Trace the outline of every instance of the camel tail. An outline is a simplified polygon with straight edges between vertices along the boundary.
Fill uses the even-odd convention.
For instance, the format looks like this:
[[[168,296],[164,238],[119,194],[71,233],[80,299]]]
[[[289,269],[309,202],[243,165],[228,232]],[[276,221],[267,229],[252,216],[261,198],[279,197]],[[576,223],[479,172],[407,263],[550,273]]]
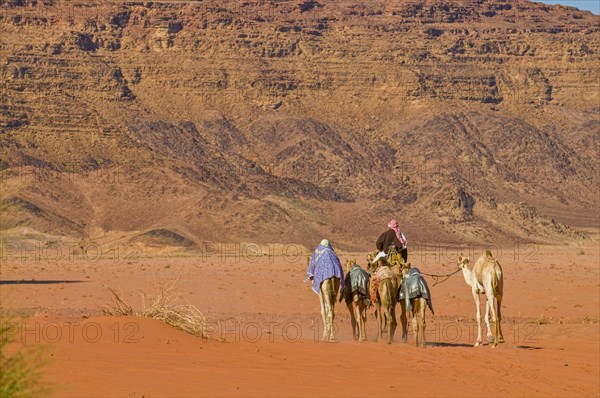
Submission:
[[[492,287],[495,299],[496,298],[502,300],[503,292],[503,277],[502,270],[499,265],[498,263],[495,268],[495,271],[492,278]]]
[[[335,304],[337,295],[340,285],[340,280],[334,277],[332,278],[331,279],[331,288],[327,293],[327,294],[329,298],[329,302]]]
[[[380,293],[380,297],[382,305],[387,306],[395,302],[394,291],[393,283],[391,279],[392,278],[388,278],[383,281],[379,291]]]
[[[494,304],[497,316],[498,321],[501,321],[502,317],[501,308],[501,304],[503,297],[503,277],[502,270],[499,264],[496,262],[495,270],[494,274],[492,278],[492,287],[495,300],[494,299]]]

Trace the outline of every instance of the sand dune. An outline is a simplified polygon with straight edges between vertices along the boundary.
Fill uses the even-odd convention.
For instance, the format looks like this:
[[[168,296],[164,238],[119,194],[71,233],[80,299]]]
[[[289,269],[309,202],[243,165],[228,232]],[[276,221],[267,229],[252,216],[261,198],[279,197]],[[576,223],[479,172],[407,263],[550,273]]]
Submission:
[[[507,341],[494,350],[490,346],[472,347],[475,337],[474,306],[470,291],[459,274],[434,287],[428,277],[437,316],[427,315],[428,349],[413,348],[411,331],[408,345],[400,342],[398,336],[392,345],[375,341],[376,327],[371,310],[367,322],[368,343],[352,342],[347,308],[338,304],[336,319],[339,344],[320,343],[321,328],[317,297],[302,280],[305,275],[305,261],[288,262],[281,257],[256,261],[197,257],[147,258],[125,263],[112,262],[39,264],[14,262],[2,269],[1,290],[3,306],[30,314],[18,337],[31,345],[37,337],[49,362],[45,370],[45,380],[54,387],[53,396],[313,396],[317,395],[352,396],[597,396],[599,392],[598,297],[598,241],[583,246],[540,246],[525,256],[515,247],[495,251],[505,271],[504,332]],[[128,302],[140,307],[139,290],[150,292],[154,281],[171,280],[181,275],[178,289],[186,301],[198,307],[206,317],[208,339],[191,336],[155,320],[135,317],[100,317],[99,308],[111,300],[103,284],[122,290]],[[448,258],[433,257],[431,252],[412,252],[412,261],[427,273],[446,273],[454,269]],[[358,257],[355,252],[340,257]]]

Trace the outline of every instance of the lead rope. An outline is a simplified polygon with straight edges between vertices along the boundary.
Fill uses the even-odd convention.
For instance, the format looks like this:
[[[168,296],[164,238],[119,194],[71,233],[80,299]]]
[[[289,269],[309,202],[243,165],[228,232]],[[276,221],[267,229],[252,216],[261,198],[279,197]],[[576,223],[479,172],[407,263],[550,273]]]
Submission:
[[[445,282],[447,280],[452,276],[457,273],[461,271],[461,269],[459,269],[454,272],[449,274],[440,275],[438,274],[430,274],[423,272],[421,272],[421,274],[429,276],[433,278],[435,282],[433,286],[431,287],[434,287],[439,283]],[[439,280],[440,278],[444,278],[443,280]]]

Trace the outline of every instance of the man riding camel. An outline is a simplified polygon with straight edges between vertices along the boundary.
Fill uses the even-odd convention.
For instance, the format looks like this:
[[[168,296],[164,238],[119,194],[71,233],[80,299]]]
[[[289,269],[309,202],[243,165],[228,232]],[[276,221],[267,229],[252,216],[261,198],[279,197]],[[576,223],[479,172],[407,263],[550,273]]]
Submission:
[[[388,230],[381,234],[376,243],[376,247],[379,252],[376,257],[372,261],[373,263],[382,257],[387,256],[388,253],[391,246],[395,246],[398,253],[400,253],[405,262],[407,262],[408,253],[407,252],[407,240],[403,233],[400,230],[397,220],[393,219],[388,224]]]

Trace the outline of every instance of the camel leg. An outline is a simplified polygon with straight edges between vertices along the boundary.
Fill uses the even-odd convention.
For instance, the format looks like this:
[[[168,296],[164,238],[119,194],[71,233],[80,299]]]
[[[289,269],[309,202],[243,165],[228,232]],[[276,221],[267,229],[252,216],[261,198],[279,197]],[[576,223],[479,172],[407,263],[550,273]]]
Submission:
[[[491,303],[488,298],[486,301],[486,310],[485,317],[484,319],[486,324],[487,330],[487,339],[490,343],[494,341],[494,336],[492,333],[490,325],[490,311],[492,304],[493,306],[493,300]],[[487,298],[487,293],[486,296]]]
[[[375,312],[377,325],[378,329],[377,342],[382,336],[382,331],[383,327],[382,324],[383,320],[381,310],[381,305],[378,299],[376,302],[376,308]]]
[[[506,341],[505,340],[502,333],[501,326],[501,303],[502,299],[497,297],[496,301],[497,307],[497,331],[498,341],[499,343],[503,343]]]
[[[488,308],[489,308],[491,313],[492,321],[494,324],[495,335],[496,336],[492,335],[493,341],[493,347],[496,347],[498,344],[498,321],[496,313],[494,306],[494,293],[490,290],[488,293],[486,290],[486,295],[488,304]]]
[[[361,326],[362,322],[361,321],[361,310],[360,305],[356,302],[353,303],[354,307],[354,313],[356,328],[356,333],[354,339],[356,340],[360,340],[362,335]]]
[[[386,316],[385,305],[381,303],[379,305],[379,312],[381,327],[381,337],[385,336],[387,334],[386,321]]]
[[[329,303],[328,312],[328,321],[329,337],[329,341],[332,342],[338,341],[335,339],[334,332],[334,317],[335,311],[334,313],[335,300],[332,300],[334,301]]]
[[[324,341],[332,341],[334,340],[333,335],[333,310],[332,305],[329,301],[327,297],[326,296],[324,300],[326,324],[324,335]]]
[[[480,298],[478,292],[472,291],[476,306],[476,317],[478,329],[478,335],[477,340],[474,346],[478,346],[482,344],[481,325],[481,319]]]
[[[326,300],[326,305],[328,312],[327,314],[328,318],[329,340],[331,342],[337,342],[334,335],[334,327],[335,307],[336,299],[339,288],[339,279],[335,278],[331,278],[329,281],[329,287],[327,291],[328,293]]]
[[[331,302],[332,280],[328,279],[323,281],[321,285],[321,292],[320,294],[322,315],[324,324],[323,341],[327,341],[331,339],[332,329],[332,309]]]
[[[378,285],[377,280],[372,280],[369,287],[369,298],[372,304],[375,308],[374,312],[375,318],[377,325],[377,339],[378,341],[381,335],[380,325],[379,310],[380,306],[378,298]]]
[[[356,332],[354,338],[355,340],[359,340],[361,336],[361,318],[360,307],[358,302],[354,301],[353,304],[353,311],[355,320],[356,328]]]
[[[401,313],[400,317],[402,329],[402,340],[405,344],[407,341],[408,334],[407,323],[406,304],[404,300],[403,299],[400,303],[401,309]]]
[[[426,305],[426,300],[422,298],[418,299],[420,303],[418,315],[419,329],[420,327],[421,337],[421,345],[422,347],[426,347],[425,329],[426,328],[425,319]]]
[[[393,340],[397,326],[397,322],[395,314],[395,306],[393,303],[391,306],[390,304],[391,320],[391,328],[390,332],[391,336],[390,336],[389,340],[390,344]]]
[[[364,317],[363,313],[365,312],[365,308],[364,303],[361,296],[359,292],[353,292],[352,300],[354,321],[357,326],[357,329],[353,339],[362,341],[366,340],[365,336],[364,327]]]
[[[420,346],[425,347],[426,342],[425,337],[425,306],[423,298],[416,298],[411,300],[412,308],[412,316],[413,328],[415,336],[415,344],[418,348]]]
[[[357,327],[356,310],[356,306],[354,302],[347,304],[348,309],[350,313],[351,322],[353,335],[353,339],[357,341]]]
[[[393,321],[390,309],[391,309],[391,306],[387,305],[384,306],[384,311],[386,322],[386,328],[388,336],[387,337],[387,343],[390,344],[392,343],[392,337],[393,339],[392,330],[392,326]]]
[[[359,307],[359,323],[360,337],[360,341],[365,341],[367,340],[366,333],[366,307],[365,303],[361,299]]]
[[[324,342],[327,336],[327,321],[326,310],[324,300],[324,293],[322,289],[320,295],[319,293],[319,297],[321,308],[321,312],[323,323],[323,340]]]
[[[416,347],[420,346],[419,345],[419,335],[418,331],[417,314],[417,305],[418,305],[415,301],[417,300],[411,300],[412,309],[411,313],[412,317],[412,323],[415,342]]]

